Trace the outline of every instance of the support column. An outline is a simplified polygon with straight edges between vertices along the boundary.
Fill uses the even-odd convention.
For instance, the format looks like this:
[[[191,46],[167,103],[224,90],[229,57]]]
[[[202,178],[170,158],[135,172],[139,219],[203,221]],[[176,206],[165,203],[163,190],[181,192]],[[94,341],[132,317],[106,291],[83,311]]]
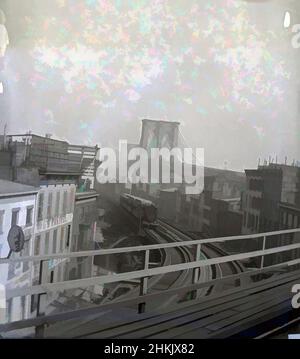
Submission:
[[[143,296],[147,294],[148,290],[148,277],[143,277],[142,279],[141,277],[140,292],[140,296]],[[149,264],[150,250],[146,250],[145,252],[144,265],[144,270],[148,270],[149,268]],[[144,302],[138,304],[138,313],[144,313],[146,308],[146,303]]]

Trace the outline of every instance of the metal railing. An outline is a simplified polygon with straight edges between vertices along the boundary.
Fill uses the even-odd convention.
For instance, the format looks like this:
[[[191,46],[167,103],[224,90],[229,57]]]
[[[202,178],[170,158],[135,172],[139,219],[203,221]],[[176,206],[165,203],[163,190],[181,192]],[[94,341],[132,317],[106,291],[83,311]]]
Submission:
[[[81,288],[87,288],[94,285],[101,285],[139,279],[141,284],[140,297],[130,300],[136,302],[140,305],[143,301],[143,296],[150,296],[147,292],[147,278],[153,276],[166,274],[178,271],[191,270],[198,272],[201,267],[216,265],[229,262],[240,261],[261,257],[261,265],[257,268],[250,268],[242,273],[227,276],[204,283],[196,283],[180,288],[173,289],[170,291],[177,291],[196,289],[218,282],[229,279],[238,279],[250,274],[253,275],[263,273],[268,271],[300,264],[300,255],[296,258],[286,260],[280,263],[272,264],[265,266],[265,257],[267,256],[300,249],[300,242],[269,248],[266,245],[269,238],[276,236],[293,235],[300,232],[300,228],[272,232],[226,237],[215,238],[158,244],[87,251],[35,256],[14,258],[10,259],[0,259],[0,265],[5,264],[23,262],[39,262],[41,271],[45,261],[95,256],[113,255],[125,253],[143,252],[144,258],[143,269],[123,273],[109,274],[95,277],[52,283],[42,283],[26,288],[7,289],[6,294],[6,299],[30,295],[42,295],[55,292]],[[261,242],[262,249],[227,255],[220,257],[205,259],[201,259],[201,249],[203,245],[215,243],[225,243],[231,241],[250,240],[257,239]],[[170,248],[187,247],[196,246],[195,256],[195,260],[189,262],[151,268],[149,265],[149,258],[151,250],[162,250]],[[43,324],[43,319],[39,318],[35,318],[13,323],[8,323],[4,325],[0,325],[0,330],[13,330],[13,328],[24,328],[32,326],[32,323]],[[151,296],[160,295],[163,293],[151,294]],[[55,317],[59,322],[59,313]],[[44,325],[48,320],[44,318]]]

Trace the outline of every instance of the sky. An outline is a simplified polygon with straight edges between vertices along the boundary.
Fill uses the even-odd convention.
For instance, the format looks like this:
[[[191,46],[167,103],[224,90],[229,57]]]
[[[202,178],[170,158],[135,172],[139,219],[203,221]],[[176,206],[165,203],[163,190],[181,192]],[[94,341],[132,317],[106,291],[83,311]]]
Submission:
[[[256,167],[259,159],[277,158],[278,162],[300,160],[299,121],[300,92],[299,75],[300,50],[292,47],[293,25],[300,23],[300,2],[290,0],[89,0],[0,0],[0,8],[5,12],[10,43],[5,56],[5,68],[0,77],[4,85],[4,94],[0,96],[0,131],[6,122],[10,133],[23,133],[29,130],[38,134],[50,133],[55,138],[64,139],[72,143],[116,147],[120,138],[133,143],[139,142],[141,118],[160,119],[179,122],[187,146],[205,148],[205,165],[238,170]],[[291,14],[291,27],[284,28],[284,15],[288,9]]]

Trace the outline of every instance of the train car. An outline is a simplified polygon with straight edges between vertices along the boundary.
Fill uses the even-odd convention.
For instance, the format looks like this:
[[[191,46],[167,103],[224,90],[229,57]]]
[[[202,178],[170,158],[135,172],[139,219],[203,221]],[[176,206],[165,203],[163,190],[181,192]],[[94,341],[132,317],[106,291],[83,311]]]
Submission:
[[[157,207],[150,201],[142,198],[127,194],[120,195],[120,204],[122,208],[123,208],[133,216],[137,219],[142,226],[145,227],[152,228],[157,226]]]

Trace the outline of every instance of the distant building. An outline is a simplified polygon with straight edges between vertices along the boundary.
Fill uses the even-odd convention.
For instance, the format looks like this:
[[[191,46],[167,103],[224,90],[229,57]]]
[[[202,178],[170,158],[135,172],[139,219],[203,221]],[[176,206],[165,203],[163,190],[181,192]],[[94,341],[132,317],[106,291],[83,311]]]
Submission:
[[[279,203],[279,229],[284,229],[282,230],[288,229],[292,229],[299,228],[300,226],[300,207],[295,207],[297,206],[288,203],[284,203],[283,202]]]
[[[242,173],[217,169],[205,168],[204,171],[205,175],[204,180],[204,191],[198,195],[185,195],[184,186],[177,188],[163,189],[160,191],[158,203],[159,215],[193,232],[200,232],[206,236],[216,236],[240,234],[241,230],[242,215],[240,211],[240,200],[242,191],[245,189],[245,178]]]
[[[164,189],[160,190],[158,204],[158,213],[159,217],[164,218],[170,221],[175,223],[177,220],[179,209],[178,207],[180,202],[179,201],[179,192],[178,188],[172,188],[168,189]]]
[[[243,218],[242,213],[240,210],[240,197],[236,198],[222,199],[214,199],[211,201],[210,212],[210,218],[209,216],[210,225],[209,229],[210,231],[210,235],[214,237],[229,236],[240,235],[242,230],[242,220]]]
[[[62,174],[68,173],[68,178],[77,179],[77,186],[85,184],[88,180],[91,188],[94,188],[94,181],[97,164],[96,156],[97,156],[98,147],[70,145],[69,142],[52,139],[50,135],[46,135],[45,137],[32,134],[25,134],[23,135],[8,135],[5,139],[5,146],[0,153],[0,167],[2,170],[0,173],[0,178],[5,175],[6,177],[10,176],[10,180],[21,183],[38,185],[40,180],[47,179],[55,179]]]
[[[283,230],[300,228],[300,207],[290,204],[281,202],[279,205],[279,230]],[[299,242],[300,238],[300,233],[296,233],[288,235],[290,234],[278,236],[277,241],[278,245],[286,245],[294,243]],[[286,260],[293,258],[300,258],[300,249],[296,249],[290,253],[285,253],[277,254],[281,261]]]
[[[246,234],[278,230],[281,226],[280,212],[283,212],[283,206],[280,211],[280,203],[300,209],[300,168],[294,166],[271,164],[267,166],[260,166],[255,170],[245,170],[247,179],[247,185],[242,197],[243,225],[242,232]]]
[[[0,180],[0,257],[5,259],[10,253],[10,258],[33,255],[35,229],[36,201],[39,188],[20,184],[4,180]],[[6,286],[7,289],[12,289],[31,286],[32,272],[32,263],[16,263],[18,264],[0,265],[0,283]],[[21,320],[30,317],[30,297],[23,296],[8,300],[7,305],[7,321]],[[25,245],[23,249],[20,253],[11,253],[7,239],[9,231],[14,224],[20,226],[23,230],[25,237]]]

